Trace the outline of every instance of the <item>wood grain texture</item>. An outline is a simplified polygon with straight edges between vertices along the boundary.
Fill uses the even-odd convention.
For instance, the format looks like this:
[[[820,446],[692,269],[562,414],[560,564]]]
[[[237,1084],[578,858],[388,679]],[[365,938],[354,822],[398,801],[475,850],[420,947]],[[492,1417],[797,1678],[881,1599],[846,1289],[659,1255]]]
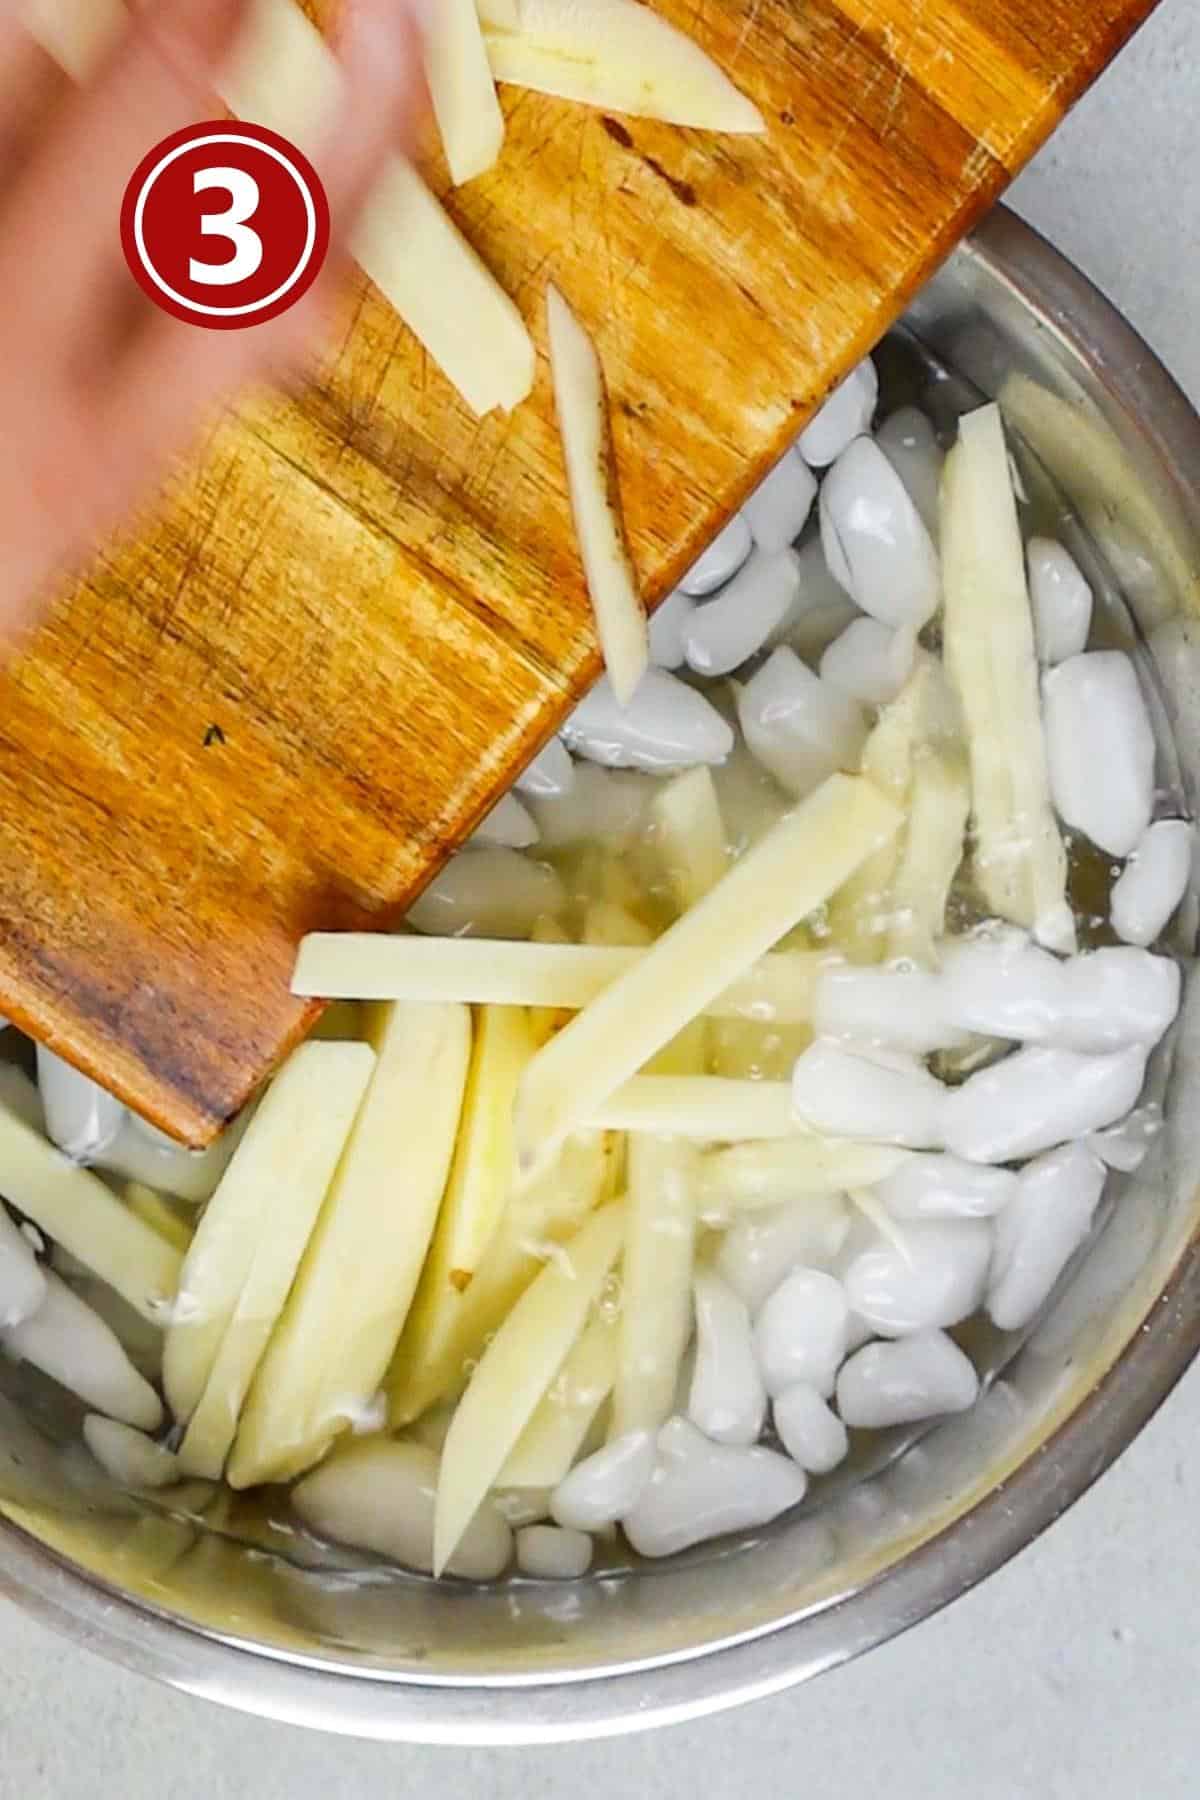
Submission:
[[[543,286],[551,274],[596,336],[607,371],[630,541],[650,600],[666,593],[846,369],[864,353],[1155,3],[1146,0],[654,0],[713,53],[769,119],[766,140],[719,139],[503,90],[509,137],[498,168],[447,199],[451,211],[530,320],[542,356],[535,396],[513,416],[474,420],[368,283],[348,296],[335,353],[298,400],[255,399],[213,430],[198,461],[136,540],[104,556],[0,681],[0,1009],[182,1138],[199,1144],[234,1112],[312,1016],[287,990],[296,943],[306,929],[386,924],[411,898],[597,671],[596,647],[570,525],[544,352]]]

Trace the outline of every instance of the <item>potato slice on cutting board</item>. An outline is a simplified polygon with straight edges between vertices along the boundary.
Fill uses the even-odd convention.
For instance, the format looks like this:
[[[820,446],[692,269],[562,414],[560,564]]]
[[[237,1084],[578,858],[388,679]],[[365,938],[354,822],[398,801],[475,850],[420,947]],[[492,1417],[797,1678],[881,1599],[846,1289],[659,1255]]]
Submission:
[[[224,1340],[252,1280],[261,1285],[265,1266],[290,1259],[293,1275],[374,1066],[374,1052],[363,1044],[305,1043],[291,1055],[264,1096],[200,1222],[182,1270],[174,1316],[164,1347],[164,1388],[173,1413],[183,1423],[190,1419],[205,1392]]]
[[[431,1371],[441,1367],[450,1345],[464,1296],[502,1217],[514,1181],[513,1108],[518,1082],[533,1053],[533,1035],[525,1008],[486,1006],[476,1012],[474,1041],[459,1134],[451,1171],[417,1292],[397,1349],[389,1384],[394,1409],[403,1392],[427,1385]]]
[[[376,1052],[376,1068],[282,1315],[259,1366],[241,1419],[227,1477],[234,1488],[291,1478],[318,1462],[338,1434],[367,1411],[387,1371],[418,1282],[450,1170],[461,1115],[471,1044],[470,1013],[465,1006],[398,1003],[368,1009],[367,1040]]]
[[[519,0],[517,31],[487,30],[487,49],[495,79],[610,111],[726,133],[762,133],[766,128],[761,112],[736,87],[697,43],[640,0]]]
[[[606,669],[618,702],[624,705],[631,697],[649,662],[648,621],[636,581],[623,523],[603,372],[594,343],[554,284],[546,289],[550,353],[556,407],[566,468],[571,509]]]
[[[504,122],[495,91],[475,0],[441,0],[429,9],[426,51],[426,74],[435,115],[452,180],[460,186],[491,168],[499,156],[504,137]]]

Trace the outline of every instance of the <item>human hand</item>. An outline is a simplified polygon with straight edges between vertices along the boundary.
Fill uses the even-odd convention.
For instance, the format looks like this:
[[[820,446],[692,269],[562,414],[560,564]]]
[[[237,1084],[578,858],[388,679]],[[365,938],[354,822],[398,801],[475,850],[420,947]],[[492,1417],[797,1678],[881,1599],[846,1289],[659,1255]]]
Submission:
[[[20,636],[58,582],[155,491],[174,458],[187,449],[206,417],[254,379],[283,379],[300,365],[326,311],[330,287],[344,267],[347,232],[385,156],[415,134],[423,90],[416,0],[346,0],[338,47],[345,77],[341,113],[314,160],[325,185],[333,223],[333,244],[322,276],[301,303],[271,322],[236,331],[210,331],[172,318],[144,298],[125,265],[119,235],[120,202],[128,179],[148,148],[182,126],[220,115],[215,81],[235,42],[247,0],[158,0],[135,15],[87,88],[73,90],[25,31],[13,0],[0,0],[0,324],[0,642]]]

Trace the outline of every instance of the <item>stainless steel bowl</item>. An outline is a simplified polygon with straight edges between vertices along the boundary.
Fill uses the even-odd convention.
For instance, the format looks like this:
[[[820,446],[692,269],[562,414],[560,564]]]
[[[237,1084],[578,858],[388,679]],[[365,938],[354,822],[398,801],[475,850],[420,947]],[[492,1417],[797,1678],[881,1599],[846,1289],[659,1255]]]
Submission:
[[[0,1589],[75,1641],[191,1692],[266,1716],[366,1736],[448,1743],[544,1742],[677,1721],[782,1689],[890,1638],[953,1599],[1033,1539],[1101,1473],[1157,1407],[1200,1346],[1199,1023],[1191,985],[1179,1028],[1153,1079],[1168,1092],[1169,1126],[1038,1325],[972,1411],[930,1432],[876,1474],[762,1535],[663,1567],[571,1585],[515,1583],[492,1590],[440,1586],[381,1570],[312,1566],[313,1550],[262,1515],[256,1550],[222,1532],[222,1512],[195,1494],[199,1523],[146,1511],[103,1486],[77,1445],[77,1418],[7,1371],[0,1392]],[[998,394],[1031,453],[1025,468],[1038,505],[1083,523],[1078,549],[1115,606],[1111,629],[1152,660],[1182,766],[1167,776],[1194,794],[1200,742],[1195,646],[1200,629],[1200,423],[1163,369],[1099,294],[1023,224],[998,211],[913,306],[906,324],[922,348],[985,393]]]

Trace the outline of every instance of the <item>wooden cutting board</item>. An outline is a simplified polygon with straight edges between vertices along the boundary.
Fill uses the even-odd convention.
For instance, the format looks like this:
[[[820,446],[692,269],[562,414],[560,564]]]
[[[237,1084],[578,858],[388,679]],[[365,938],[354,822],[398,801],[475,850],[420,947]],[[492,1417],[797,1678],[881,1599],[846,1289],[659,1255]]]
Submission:
[[[360,279],[324,373],[297,401],[256,400],[212,434],[197,465],[140,540],[103,558],[0,680],[0,1009],[186,1142],[203,1143],[238,1107],[314,1016],[287,988],[298,938],[309,929],[383,925],[396,917],[595,675],[598,656],[570,523],[544,354],[533,398],[513,415],[474,420],[374,289]],[[706,47],[766,114],[766,139],[716,138],[503,89],[509,136],[498,168],[447,199],[453,214],[522,309],[544,353],[544,285],[551,275],[596,335],[608,374],[629,536],[649,600],[664,596],[848,367],[870,346],[1151,9],[1155,0],[653,0]]]

